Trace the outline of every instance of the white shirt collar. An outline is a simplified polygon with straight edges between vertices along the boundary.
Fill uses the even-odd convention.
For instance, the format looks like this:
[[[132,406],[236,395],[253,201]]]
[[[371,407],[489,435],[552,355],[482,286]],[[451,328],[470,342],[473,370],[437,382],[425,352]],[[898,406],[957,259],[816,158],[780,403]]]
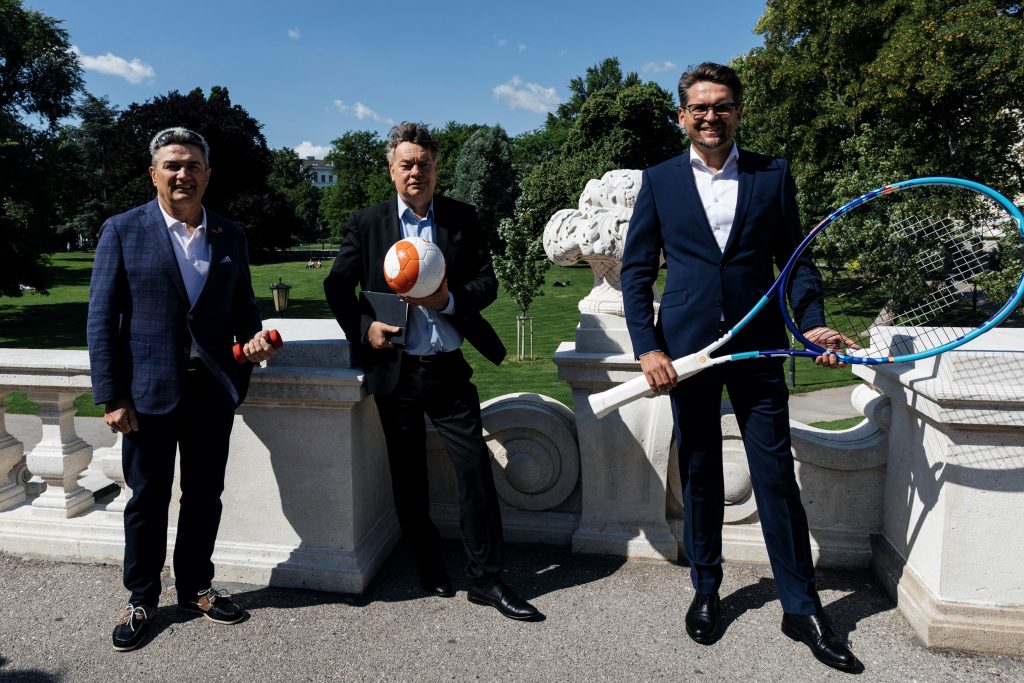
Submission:
[[[691,167],[696,168],[713,174],[717,171],[712,170],[696,152],[691,144],[689,152]],[[738,164],[738,159],[739,153],[738,146],[734,140],[731,150],[722,167],[718,172],[722,172],[734,165]]]
[[[167,228],[172,229],[175,225],[183,223],[166,212],[158,201],[158,206],[162,215],[163,215]],[[207,214],[204,206],[202,208],[202,219],[199,226],[196,227],[197,230],[202,230],[205,232],[207,225]]]
[[[401,196],[396,194],[398,204],[398,214],[400,219],[404,218],[405,213],[407,210],[411,211],[417,221],[421,220],[411,208],[402,200]],[[427,219],[432,219],[433,203],[433,198],[424,217]],[[205,219],[205,213],[204,215],[204,221]]]

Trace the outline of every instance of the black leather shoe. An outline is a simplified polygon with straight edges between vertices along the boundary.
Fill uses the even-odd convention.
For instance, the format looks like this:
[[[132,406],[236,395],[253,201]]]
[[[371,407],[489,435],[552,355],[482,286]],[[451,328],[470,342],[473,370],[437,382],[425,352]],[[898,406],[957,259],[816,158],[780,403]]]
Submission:
[[[846,672],[859,673],[863,671],[863,666],[846,645],[842,643],[834,633],[825,616],[821,613],[812,615],[804,615],[784,614],[781,627],[783,633],[794,640],[802,642],[808,646],[816,659],[830,667]]]
[[[468,600],[473,603],[483,605],[492,606],[507,618],[525,621],[541,621],[545,619],[544,615],[526,601],[517,596],[508,586],[499,581],[492,585],[485,587],[471,586],[468,592]]]
[[[426,571],[420,569],[420,584],[423,590],[430,595],[445,598],[449,598],[454,597],[455,593],[448,576],[443,566],[438,566]]]
[[[210,588],[190,597],[178,597],[178,607],[187,611],[201,614],[211,621],[223,624],[233,624],[243,620],[246,616],[246,612],[238,605],[226,591]]]
[[[117,651],[125,652],[138,648],[145,636],[149,622],[155,613],[156,607],[147,605],[135,605],[129,604],[122,615],[121,619],[113,631],[112,638],[113,647]]]
[[[705,645],[712,644],[719,637],[720,603],[718,592],[708,595],[696,593],[686,614],[685,621],[687,634],[696,642]]]

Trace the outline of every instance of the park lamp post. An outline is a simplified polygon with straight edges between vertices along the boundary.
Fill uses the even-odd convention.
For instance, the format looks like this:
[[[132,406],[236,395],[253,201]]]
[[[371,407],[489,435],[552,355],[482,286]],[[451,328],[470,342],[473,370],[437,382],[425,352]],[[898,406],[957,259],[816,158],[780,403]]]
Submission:
[[[288,305],[289,296],[289,292],[291,285],[282,282],[280,277],[278,283],[270,285],[275,311],[283,317]]]

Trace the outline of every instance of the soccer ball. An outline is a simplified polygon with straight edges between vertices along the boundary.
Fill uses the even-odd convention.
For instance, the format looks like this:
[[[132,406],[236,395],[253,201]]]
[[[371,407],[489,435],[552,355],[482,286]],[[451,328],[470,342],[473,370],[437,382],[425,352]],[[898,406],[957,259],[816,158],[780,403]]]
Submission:
[[[433,243],[418,237],[409,237],[396,242],[388,251],[384,260],[383,268],[386,281],[393,291],[402,296],[420,298],[433,294],[437,290],[445,276],[446,266],[444,257],[440,249]]]

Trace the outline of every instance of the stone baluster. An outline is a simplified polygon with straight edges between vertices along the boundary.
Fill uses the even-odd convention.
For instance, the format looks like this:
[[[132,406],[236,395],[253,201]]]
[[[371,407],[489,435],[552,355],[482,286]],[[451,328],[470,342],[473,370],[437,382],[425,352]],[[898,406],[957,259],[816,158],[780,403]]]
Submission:
[[[41,478],[46,484],[46,488],[32,503],[37,511],[71,518],[93,507],[92,492],[81,487],[77,480],[79,475],[91,462],[93,448],[76,434],[74,423],[74,400],[78,393],[39,389],[31,389],[27,396],[39,405],[38,415],[42,422],[42,439],[26,457],[27,465],[32,474]]]
[[[114,444],[107,448],[97,449],[94,455],[100,470],[104,475],[120,487],[120,494],[104,507],[109,512],[123,512],[126,504],[132,495],[131,489],[127,487],[124,477],[122,458],[123,434],[119,432]]]
[[[21,477],[26,473],[24,451],[24,444],[16,439],[6,431],[5,416],[6,408],[4,402],[6,394],[0,394],[0,510],[6,510],[21,504],[26,498],[25,487]]]

